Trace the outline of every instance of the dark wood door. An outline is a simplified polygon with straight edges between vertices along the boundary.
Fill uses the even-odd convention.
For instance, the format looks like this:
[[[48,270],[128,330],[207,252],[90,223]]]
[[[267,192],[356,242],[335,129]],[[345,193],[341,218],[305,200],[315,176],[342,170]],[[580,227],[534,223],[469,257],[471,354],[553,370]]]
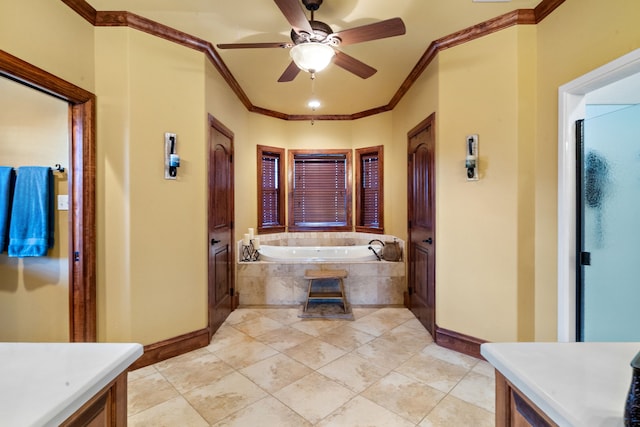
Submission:
[[[234,208],[233,201],[233,133],[214,118],[209,116],[209,174],[208,227],[209,249],[208,272],[208,323],[210,338],[230,313],[232,309],[232,299],[234,286],[233,267],[234,260],[233,229]]]
[[[434,133],[435,117],[435,112],[408,133],[408,241],[409,245],[408,256],[409,269],[408,286],[410,305],[410,309],[433,336],[435,332],[435,187],[435,137]]]

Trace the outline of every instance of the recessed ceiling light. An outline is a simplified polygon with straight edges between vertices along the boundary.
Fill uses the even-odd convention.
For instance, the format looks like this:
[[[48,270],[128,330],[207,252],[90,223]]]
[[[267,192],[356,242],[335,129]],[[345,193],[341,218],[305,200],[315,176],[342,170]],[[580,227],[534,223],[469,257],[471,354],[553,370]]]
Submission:
[[[308,107],[314,110],[320,107],[320,101],[313,99],[308,102]]]

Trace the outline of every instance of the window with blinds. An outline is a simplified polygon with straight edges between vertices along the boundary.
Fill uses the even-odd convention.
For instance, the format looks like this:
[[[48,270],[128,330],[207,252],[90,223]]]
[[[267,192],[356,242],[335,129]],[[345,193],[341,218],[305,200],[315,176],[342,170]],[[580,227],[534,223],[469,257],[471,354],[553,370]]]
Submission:
[[[257,149],[258,167],[258,231],[262,233],[269,232],[280,232],[285,230],[284,213],[284,169],[282,163],[284,159],[284,149],[280,148],[262,146],[258,145]]]
[[[375,147],[362,148],[356,150],[356,231],[383,232],[383,146],[377,146]]]
[[[343,150],[289,150],[290,182],[289,221],[289,230],[314,229],[320,229],[351,230],[351,152]]]

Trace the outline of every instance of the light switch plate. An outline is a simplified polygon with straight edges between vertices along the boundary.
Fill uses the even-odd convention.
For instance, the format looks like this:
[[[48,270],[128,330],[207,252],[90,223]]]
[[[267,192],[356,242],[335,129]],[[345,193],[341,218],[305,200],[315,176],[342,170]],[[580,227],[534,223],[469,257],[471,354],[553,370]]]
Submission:
[[[57,198],[57,209],[60,211],[64,211],[69,210],[69,206],[68,195],[58,195]]]

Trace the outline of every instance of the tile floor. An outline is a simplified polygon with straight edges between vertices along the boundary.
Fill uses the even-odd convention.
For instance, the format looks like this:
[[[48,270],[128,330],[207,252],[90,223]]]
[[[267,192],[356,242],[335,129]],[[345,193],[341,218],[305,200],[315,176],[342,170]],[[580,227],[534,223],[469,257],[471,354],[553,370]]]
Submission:
[[[240,308],[233,312],[214,336],[209,346],[129,373],[129,426],[239,426],[284,427],[325,426],[356,427],[360,426],[477,427],[494,425],[494,372],[489,363],[436,346],[430,335],[406,308],[353,308],[355,321],[303,319],[297,318],[298,308]]]

